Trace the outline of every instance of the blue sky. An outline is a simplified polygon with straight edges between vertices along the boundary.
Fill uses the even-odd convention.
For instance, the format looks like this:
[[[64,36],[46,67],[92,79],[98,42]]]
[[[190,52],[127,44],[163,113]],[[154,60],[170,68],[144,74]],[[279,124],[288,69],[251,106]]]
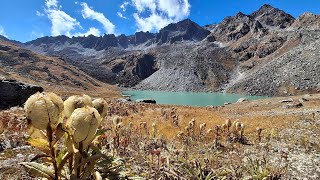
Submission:
[[[40,37],[45,36],[67,35],[68,36],[81,36],[90,34],[99,35],[106,33],[113,33],[117,35],[124,34],[129,35],[141,30],[146,31],[156,32],[169,23],[179,21],[188,18],[201,25],[216,23],[221,21],[224,17],[233,15],[240,11],[246,14],[250,14],[261,6],[266,3],[283,10],[296,17],[305,12],[320,13],[320,0],[79,0],[75,1],[69,0],[10,0],[1,2],[0,11],[0,34],[14,40],[18,40],[24,42]]]

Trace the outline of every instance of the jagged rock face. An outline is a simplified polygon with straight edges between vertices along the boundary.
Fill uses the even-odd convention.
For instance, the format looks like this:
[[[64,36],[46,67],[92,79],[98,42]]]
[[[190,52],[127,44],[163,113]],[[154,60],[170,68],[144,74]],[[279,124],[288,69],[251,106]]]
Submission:
[[[200,41],[202,40],[210,34],[210,31],[206,30],[190,20],[191,19],[187,19],[180,22],[170,24],[164,28],[160,30],[156,38],[156,42],[159,44],[169,43],[173,43],[179,41]]]
[[[88,48],[98,50],[98,51],[106,49],[112,47],[117,47],[118,45],[118,40],[116,36],[112,34],[108,35],[105,35],[101,37],[97,37],[92,35],[90,35],[86,37],[75,37],[69,38],[63,43],[68,42],[71,44],[77,44],[77,43],[81,45],[85,48]]]
[[[119,44],[121,47],[126,48],[129,46],[129,41],[128,37],[123,34],[122,33],[119,37],[118,35],[118,40]]]
[[[96,42],[98,41],[98,37],[91,35],[89,35],[89,36],[85,38],[83,37],[72,37],[71,42],[71,44],[79,43],[85,48],[95,48]]]
[[[301,43],[291,49],[282,55],[271,59],[263,66],[249,73],[249,72],[244,73],[244,77],[239,80],[228,88],[227,91],[231,92],[251,94],[252,95],[285,96],[297,94],[312,93],[317,93],[320,89],[320,78],[319,73],[320,65],[318,58],[320,55],[320,46],[317,45],[320,43],[320,34],[316,32],[305,31],[301,35]]]
[[[49,45],[53,44],[57,44],[61,45],[67,42],[70,38],[66,36],[62,35],[63,36],[49,37],[48,36],[42,37],[37,39],[26,43],[27,44],[31,44],[35,46],[39,46],[43,44]]]
[[[100,50],[106,49],[110,47],[117,47],[118,45],[118,40],[114,34],[109,34],[111,35],[104,35],[101,39],[100,37],[96,43],[95,49],[99,51]]]
[[[304,13],[292,24],[291,28],[297,30],[305,29],[306,30],[319,30],[320,28],[320,15],[316,15],[311,13]]]
[[[247,68],[251,69],[255,64],[259,63],[259,59],[264,58],[272,54],[281,48],[287,40],[287,34],[275,33],[276,32],[270,33],[271,32],[268,33],[251,35],[240,40],[229,46],[230,50],[234,52],[233,56],[237,57],[240,63],[240,67]],[[251,60],[249,64],[245,62],[248,61]],[[258,61],[256,62],[252,63],[254,62],[252,61]],[[250,64],[249,66],[247,65]]]
[[[226,49],[219,48],[211,43],[191,43],[187,44],[179,43],[172,45],[167,45],[157,49],[158,53],[157,60],[160,64],[159,70],[143,81],[136,86],[137,88],[142,89],[162,90],[171,91],[218,91],[229,79],[232,71],[236,66],[236,61]]]
[[[129,36],[121,35],[117,37],[113,34],[105,34],[105,35],[101,37],[97,37],[92,35],[90,35],[86,37],[74,37],[70,38],[66,36],[47,37],[39,38],[35,40],[25,43],[25,46],[30,48],[30,46],[40,46],[44,47],[44,51],[48,51],[54,47],[59,46],[63,46],[63,45],[67,46],[80,44],[78,45],[80,45],[84,48],[94,49],[98,51],[104,50],[106,49],[118,47],[121,48],[128,48],[130,45],[133,46],[139,45],[147,42],[155,38],[155,35],[151,33],[147,32],[138,32],[134,34],[136,35]]]
[[[281,29],[289,27],[293,22],[294,22],[295,18],[281,10],[277,8],[275,8],[269,5],[265,4],[258,10],[252,13],[251,16],[262,24],[266,26],[271,26],[281,28]]]
[[[0,80],[0,110],[9,108],[15,106],[22,106],[27,99],[32,95],[37,92],[43,92],[43,88],[38,86],[34,85],[27,84],[13,80]]]
[[[214,24],[216,23],[208,25],[203,26],[203,28],[211,32],[218,26],[218,24]]]
[[[135,33],[135,35],[133,36],[129,36],[129,40],[132,45],[137,45],[145,43],[149,41],[149,40],[153,40],[155,37],[155,35],[149,32],[141,32],[143,31]]]
[[[218,41],[227,42],[232,41],[236,41],[250,32],[254,33],[259,31],[263,28],[261,24],[253,18],[240,12],[234,16],[228,17],[223,20],[213,31],[210,36],[214,36]]]
[[[114,76],[115,82],[126,87],[131,87],[135,85],[144,79],[148,77],[157,71],[156,61],[154,56],[150,54],[147,54],[137,53],[134,52],[129,54],[123,55],[119,57],[114,58],[107,62],[102,63],[106,68],[111,70],[115,75]]]

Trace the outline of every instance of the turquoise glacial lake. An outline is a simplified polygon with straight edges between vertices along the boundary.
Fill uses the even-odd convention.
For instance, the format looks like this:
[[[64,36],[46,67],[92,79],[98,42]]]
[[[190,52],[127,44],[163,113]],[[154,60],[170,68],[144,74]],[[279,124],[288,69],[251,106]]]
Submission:
[[[131,90],[129,91],[123,91],[122,94],[128,96],[134,101],[138,99],[152,99],[156,100],[157,104],[167,104],[197,106],[209,106],[211,105],[216,106],[220,106],[224,105],[225,102],[232,103],[236,102],[241,98],[245,98],[249,100],[254,100],[266,98],[268,97],[260,96],[249,96],[236,94],[220,93],[207,93],[201,92],[197,93],[193,92],[176,92],[154,91],[147,91]]]

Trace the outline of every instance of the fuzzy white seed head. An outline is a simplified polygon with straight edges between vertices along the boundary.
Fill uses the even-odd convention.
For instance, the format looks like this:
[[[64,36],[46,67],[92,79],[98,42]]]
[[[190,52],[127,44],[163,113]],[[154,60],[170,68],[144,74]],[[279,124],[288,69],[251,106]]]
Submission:
[[[87,106],[93,107],[92,106],[92,100],[90,96],[86,95],[81,95],[83,96],[77,95],[73,95],[75,96],[71,96],[66,100],[64,102],[64,111],[67,118],[69,118],[75,109],[80,108]]]
[[[236,130],[240,131],[241,129],[241,124],[242,123],[238,122],[236,124]]]
[[[201,125],[200,123],[200,130],[201,132],[204,131],[205,127],[206,129],[206,123],[202,123]]]
[[[123,121],[122,120],[119,116],[114,116],[116,117],[113,117],[112,121],[114,126],[118,126],[116,125],[118,124]]]
[[[222,129],[227,129],[227,125],[225,124],[223,124],[221,125]]]
[[[83,142],[83,146],[86,147],[90,144],[95,137],[96,132],[98,127],[99,127],[102,120],[99,113],[98,112],[95,108],[87,106],[86,106],[82,108],[77,108],[71,115],[66,124],[67,127],[74,140],[76,143]]]
[[[102,98],[98,98],[100,99],[95,99],[92,103],[94,108],[97,109],[101,117],[101,118],[105,118],[106,114],[107,116],[108,109],[108,105],[106,101]]]
[[[240,123],[236,120],[237,121],[234,121],[232,125],[234,129],[235,128],[236,129],[237,128],[237,124]]]
[[[230,128],[232,124],[230,120],[228,119],[227,119],[225,124],[226,124],[227,127]]]
[[[241,134],[243,134],[245,129],[245,125],[243,124],[240,125],[240,130]]]
[[[124,125],[123,124],[122,122],[121,122],[117,124],[116,128],[118,129],[122,129]]]
[[[154,123],[152,123],[152,131],[155,132],[157,131],[157,125],[154,121]]]
[[[57,126],[57,125],[63,121],[63,102],[61,98],[55,94],[53,93],[45,93],[47,92],[39,93],[39,92],[35,94],[29,97],[29,98],[26,102],[24,108],[25,109],[27,118],[28,118],[33,126],[34,127],[41,130],[45,130],[48,126],[49,124],[54,130]]]
[[[129,128],[133,128],[133,123],[131,122],[129,122],[129,126],[128,124]]]
[[[191,121],[194,125],[195,123],[195,119],[193,119],[195,118],[191,119]]]
[[[189,127],[190,129],[194,129],[195,125],[195,119],[191,119],[193,120],[189,121]]]

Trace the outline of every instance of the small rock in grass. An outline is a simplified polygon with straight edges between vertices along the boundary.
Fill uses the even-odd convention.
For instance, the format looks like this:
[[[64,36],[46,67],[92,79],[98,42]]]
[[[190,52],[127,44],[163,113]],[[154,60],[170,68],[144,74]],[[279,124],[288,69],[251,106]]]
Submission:
[[[290,99],[281,100],[280,103],[282,103],[293,102],[293,99],[290,98]]]
[[[237,102],[239,103],[243,102],[247,102],[249,100],[245,98],[240,98],[240,100],[239,98]]]
[[[301,103],[292,104],[294,103],[290,104],[288,104],[283,107],[283,108],[287,109],[294,108],[299,108],[303,106],[303,104]]]

